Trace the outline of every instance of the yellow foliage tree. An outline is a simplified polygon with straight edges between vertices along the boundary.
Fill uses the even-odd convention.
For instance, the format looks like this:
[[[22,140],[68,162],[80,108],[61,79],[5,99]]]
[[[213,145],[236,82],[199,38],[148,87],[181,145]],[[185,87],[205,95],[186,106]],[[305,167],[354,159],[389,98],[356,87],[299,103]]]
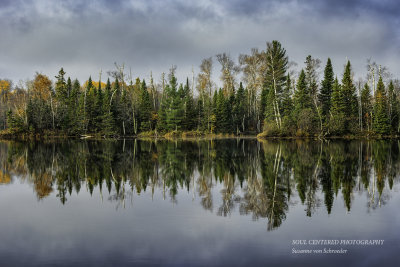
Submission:
[[[50,79],[45,75],[37,73],[33,82],[32,91],[32,97],[46,101],[50,100],[51,94],[51,87],[52,83]]]

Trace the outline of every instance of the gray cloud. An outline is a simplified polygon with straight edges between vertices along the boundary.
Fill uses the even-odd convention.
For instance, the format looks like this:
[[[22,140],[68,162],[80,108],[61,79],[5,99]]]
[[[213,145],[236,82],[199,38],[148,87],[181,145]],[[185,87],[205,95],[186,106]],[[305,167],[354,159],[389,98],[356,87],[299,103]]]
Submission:
[[[338,0],[316,1],[263,1],[229,0],[217,1],[206,0],[189,3],[183,0],[155,1],[113,1],[109,0],[95,1],[80,1],[66,0],[58,2],[42,0],[36,1],[18,0],[14,1],[0,0],[0,35],[2,39],[0,43],[0,78],[6,77],[15,80],[33,77],[36,70],[53,77],[62,66],[71,77],[86,80],[91,74],[95,80],[100,69],[104,72],[114,68],[113,62],[124,63],[127,68],[131,67],[134,76],[147,78],[151,70],[156,78],[173,64],[178,65],[178,78],[183,79],[186,75],[190,76],[192,66],[196,70],[202,59],[225,51],[236,57],[241,53],[248,53],[252,47],[265,48],[265,42],[276,39],[282,42],[288,53],[291,60],[298,62],[300,67],[308,54],[318,57],[324,62],[329,55],[332,59],[335,69],[340,77],[346,58],[352,61],[356,74],[364,76],[366,58],[371,57],[380,63],[387,66],[396,75],[400,70],[397,64],[400,58],[398,43],[400,34],[398,30],[400,6],[396,1],[350,1]],[[214,73],[218,72],[220,66],[215,66]]]

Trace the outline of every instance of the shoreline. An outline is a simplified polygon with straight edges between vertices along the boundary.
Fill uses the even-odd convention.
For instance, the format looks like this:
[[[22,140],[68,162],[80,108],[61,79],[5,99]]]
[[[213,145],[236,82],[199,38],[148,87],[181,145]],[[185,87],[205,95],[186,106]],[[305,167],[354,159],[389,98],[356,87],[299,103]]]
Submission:
[[[179,140],[187,141],[208,140],[237,139],[256,139],[261,141],[274,140],[312,140],[317,141],[340,140],[400,140],[400,136],[396,135],[389,135],[385,136],[375,135],[354,135],[321,137],[317,136],[266,136],[261,134],[246,134],[242,135],[228,134],[215,134],[196,132],[193,135],[193,132],[171,132],[164,134],[144,134],[120,136],[108,136],[96,134],[76,135],[48,134],[22,134],[0,133],[0,140],[29,141],[68,140],[95,140],[99,141],[106,140],[166,140],[174,141]]]

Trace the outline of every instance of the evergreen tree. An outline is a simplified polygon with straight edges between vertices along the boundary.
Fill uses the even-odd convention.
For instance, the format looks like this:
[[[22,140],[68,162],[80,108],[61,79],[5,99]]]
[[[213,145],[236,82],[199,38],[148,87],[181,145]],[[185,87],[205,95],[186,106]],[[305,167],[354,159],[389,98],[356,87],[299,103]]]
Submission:
[[[94,131],[99,132],[101,132],[102,128],[102,121],[104,113],[104,108],[103,110],[104,105],[103,100],[104,102],[104,98],[101,86],[101,80],[99,80],[99,85],[97,89],[95,97],[96,97],[95,101],[94,118]]]
[[[292,86],[290,74],[287,75],[286,84],[282,92],[282,97],[281,112],[283,117],[287,117],[292,115],[293,108],[292,93]]]
[[[151,119],[152,105],[149,92],[148,92],[146,84],[144,80],[143,80],[141,88],[140,103],[139,109],[140,111],[140,131],[147,131],[151,130]]]
[[[261,129],[263,129],[264,125],[264,120],[266,117],[266,109],[268,98],[268,91],[264,86],[261,91],[260,100],[260,105],[258,115],[259,116],[263,119],[260,120],[258,117],[258,121],[261,121]]]
[[[396,92],[395,93],[393,81],[390,81],[388,89],[389,97],[389,114],[391,129],[392,132],[396,133],[398,132],[399,122],[399,103]]]
[[[381,75],[377,84],[377,89],[375,94],[374,115],[374,122],[373,120],[374,131],[379,134],[388,134],[390,131],[390,122],[388,114],[387,106],[387,100],[385,88],[382,79]]]
[[[311,96],[306,80],[306,76],[304,70],[301,70],[298,80],[297,85],[297,89],[294,96],[294,117],[297,122],[297,127],[299,131],[298,134],[303,135],[308,135],[314,133],[316,126],[317,120],[317,116],[314,105],[313,105]]]
[[[215,109],[216,121],[216,131],[222,133],[220,132],[224,132],[225,128],[225,122],[226,118],[225,109],[225,98],[222,89],[219,89],[218,92],[216,99]]]
[[[344,110],[345,120],[344,129],[346,133],[350,133],[358,129],[357,125],[358,103],[356,93],[356,89],[353,83],[351,70],[351,66],[350,61],[348,61],[345,68],[342,80],[342,84],[341,91],[344,103]]]
[[[69,99],[71,94],[72,88],[72,82],[70,77],[68,77],[66,85],[66,92],[67,96],[66,94],[67,99]]]
[[[288,56],[286,55],[286,51],[282,46],[280,42],[275,40],[271,43],[267,43],[267,49],[265,53],[266,67],[263,88],[267,90],[266,95],[267,100],[266,103],[266,107],[268,110],[268,106],[272,106],[273,113],[266,110],[266,121],[275,121],[278,129],[280,129],[282,124],[282,120],[280,112],[281,91],[286,81],[286,74],[288,66]]]
[[[82,114],[80,111],[79,106],[80,100],[79,102],[80,96],[80,86],[79,82],[76,78],[73,83],[72,88],[70,92],[70,94],[68,106],[68,116],[71,120],[70,119],[71,123],[69,130],[71,134],[76,134],[80,133],[80,125],[82,118]]]
[[[69,128],[70,123],[68,115],[68,101],[67,84],[65,80],[65,72],[62,67],[61,69],[58,76],[54,76],[58,79],[55,85],[55,94],[57,102],[57,105],[53,105],[53,109],[56,109],[56,121],[57,127],[66,132]]]
[[[96,112],[95,111],[96,91],[97,91],[94,86],[90,75],[86,88],[86,95],[84,103],[85,105],[86,122],[86,126],[85,128],[86,132],[95,132],[96,127],[95,126],[95,116]]]
[[[293,111],[292,88],[292,82],[289,73],[286,80],[286,84],[282,92],[282,101],[281,105],[282,123],[283,123],[282,128],[283,134],[288,135],[292,134],[292,127],[294,123],[293,118]]]
[[[55,88],[57,100],[61,102],[66,100],[67,98],[67,90],[65,78],[65,72],[62,67],[59,72],[59,75],[54,77],[57,79],[57,80]]]
[[[246,128],[245,129],[246,121],[246,100],[245,91],[243,87],[242,82],[240,82],[240,84],[236,94],[233,111],[234,119],[234,129],[237,134],[240,132],[245,132]]]
[[[191,130],[195,129],[196,125],[196,112],[193,97],[190,90],[188,77],[187,77],[186,82],[186,83],[183,89],[184,91],[184,119],[184,129],[187,130]]]
[[[113,118],[115,128],[115,132],[118,134],[123,134],[124,123],[123,118],[124,120],[122,113],[124,108],[122,102],[122,94],[120,84],[118,77],[116,77],[114,83],[113,82],[110,98],[110,104],[111,102],[110,108]]]
[[[111,136],[111,135],[115,134],[113,114],[112,113],[110,104],[111,98],[111,86],[110,81],[108,78],[106,85],[104,94],[103,105],[102,110],[103,108],[103,114],[101,120],[101,133],[107,136]]]
[[[372,103],[372,99],[370,89],[367,83],[366,82],[363,89],[361,92],[361,107],[362,121],[362,125],[363,129],[370,131],[371,125],[371,121]]]
[[[344,133],[345,131],[345,110],[346,108],[345,103],[342,92],[342,89],[339,83],[337,77],[334,82],[332,90],[331,105],[331,114],[329,122],[329,129],[331,134],[336,135],[340,135]]]
[[[182,125],[181,123],[184,118],[183,102],[181,96],[183,93],[183,87],[178,93],[177,86],[177,80],[173,72],[171,72],[169,84],[165,88],[163,95],[159,112],[160,126],[159,124],[161,130],[166,131],[180,130]]]
[[[181,98],[183,91],[183,89],[182,84],[179,88],[179,91],[176,90],[176,85],[171,85],[171,95],[172,101],[169,103],[171,104],[167,112],[167,126],[168,130],[180,130],[182,126],[182,121],[184,117],[183,106],[182,98]]]
[[[306,81],[306,76],[304,70],[302,69],[298,78],[296,91],[294,97],[294,109],[296,114],[299,114],[300,111],[307,108],[311,108],[313,107],[310,93],[307,86]]]
[[[329,118],[329,113],[331,106],[331,97],[333,89],[334,79],[334,75],[330,57],[328,58],[326,66],[324,72],[324,78],[322,82],[321,81],[321,86],[320,93],[318,97],[321,104],[321,111],[323,119],[323,122],[326,123],[328,118]]]
[[[227,133],[232,133],[235,131],[234,126],[234,118],[233,109],[235,101],[235,88],[233,88],[231,93],[228,97],[227,101],[225,101],[225,112],[226,116],[225,123],[226,127],[225,128]]]
[[[86,105],[87,91],[86,89],[82,89],[85,91],[80,94],[78,104],[78,111],[76,115],[76,121],[75,125],[77,129],[77,133],[78,132],[82,134],[85,133],[86,135],[87,131],[87,127],[89,118],[88,117],[87,107]]]

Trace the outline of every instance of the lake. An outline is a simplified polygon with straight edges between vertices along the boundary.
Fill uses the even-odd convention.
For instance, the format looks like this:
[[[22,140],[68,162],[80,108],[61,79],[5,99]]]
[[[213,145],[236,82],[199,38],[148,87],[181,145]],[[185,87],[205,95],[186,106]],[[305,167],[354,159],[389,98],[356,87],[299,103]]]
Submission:
[[[399,190],[400,156],[400,141],[313,141],[302,140],[260,141],[252,138],[187,141],[165,141],[126,140],[112,141],[76,140],[45,142],[0,142],[0,266],[249,266],[395,266],[400,258],[400,194]]]

